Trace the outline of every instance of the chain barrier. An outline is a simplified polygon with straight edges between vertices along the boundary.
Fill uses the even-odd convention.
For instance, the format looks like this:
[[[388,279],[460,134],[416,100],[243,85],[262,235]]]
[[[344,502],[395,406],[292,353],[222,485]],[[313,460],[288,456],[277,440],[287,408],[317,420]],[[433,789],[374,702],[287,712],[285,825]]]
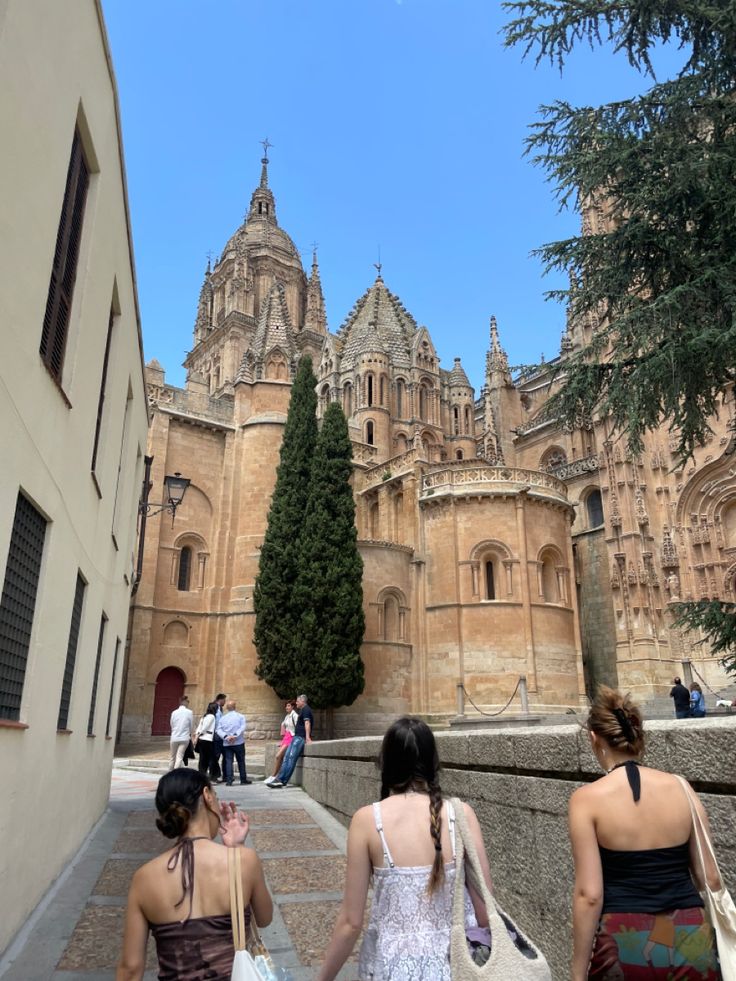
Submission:
[[[463,685],[460,686],[465,696],[470,703],[481,715],[489,717],[494,717],[503,713],[510,705],[517,693],[521,683],[521,676],[519,678],[513,692],[505,705],[499,711],[493,712],[486,712],[480,709],[475,703]]]
[[[698,678],[706,689],[719,700],[722,698],[722,693],[716,691],[709,685],[691,662],[690,661],[690,666],[691,670]]]

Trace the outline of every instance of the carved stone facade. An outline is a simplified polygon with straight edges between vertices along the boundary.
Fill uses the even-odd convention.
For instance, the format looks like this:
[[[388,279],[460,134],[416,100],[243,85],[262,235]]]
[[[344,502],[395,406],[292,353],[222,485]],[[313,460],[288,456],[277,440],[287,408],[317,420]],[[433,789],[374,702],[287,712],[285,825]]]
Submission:
[[[277,226],[266,161],[246,219],[204,278],[185,390],[168,386],[159,363],[148,364],[154,482],[177,469],[193,481],[173,527],[164,516],[148,523],[143,579],[133,605],[129,665],[123,729],[126,738],[150,736],[161,672],[177,670],[197,712],[217,690],[236,696],[248,715],[251,737],[273,734],[281,711],[273,693],[255,677],[252,596],[295,366],[304,351],[314,357],[320,415],[331,400],[340,402],[348,418],[354,453],[356,517],[364,570],[366,692],[353,705],[335,714],[338,732],[374,732],[402,711],[447,717],[454,714],[458,683],[484,708],[503,706],[521,674],[527,676],[532,711],[559,712],[582,705],[586,690],[599,680],[622,685],[644,697],[666,691],[686,654],[713,684],[724,680],[714,660],[672,632],[668,604],[672,599],[716,595],[733,597],[736,574],[736,485],[728,433],[734,404],[728,395],[712,441],[687,471],[675,470],[665,434],[652,434],[643,458],[633,461],[609,434],[605,420],[583,420],[570,432],[542,416],[550,385],[545,374],[515,382],[492,317],[484,387],[477,400],[459,359],[444,370],[427,328],[419,325],[379,273],[334,335],[328,331],[316,255],[308,279],[290,237]],[[567,323],[562,356],[580,347],[580,326]]]

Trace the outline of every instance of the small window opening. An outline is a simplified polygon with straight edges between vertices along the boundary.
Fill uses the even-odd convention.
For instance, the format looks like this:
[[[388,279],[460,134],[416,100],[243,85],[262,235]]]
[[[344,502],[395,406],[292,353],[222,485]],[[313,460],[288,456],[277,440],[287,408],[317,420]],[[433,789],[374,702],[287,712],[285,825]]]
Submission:
[[[178,591],[188,591],[190,587],[190,578],[192,549],[188,546],[181,549],[179,562],[178,587]]]
[[[485,562],[486,582],[486,599],[491,600],[496,600],[495,591],[494,568],[492,559]]]

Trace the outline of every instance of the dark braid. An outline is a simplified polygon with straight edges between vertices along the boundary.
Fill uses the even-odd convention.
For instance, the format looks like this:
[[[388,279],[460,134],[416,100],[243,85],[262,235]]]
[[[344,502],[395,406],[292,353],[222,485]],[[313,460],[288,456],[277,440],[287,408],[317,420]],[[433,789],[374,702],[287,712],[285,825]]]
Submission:
[[[430,875],[428,886],[428,891],[430,895],[439,889],[444,881],[444,864],[442,852],[441,834],[442,830],[442,813],[443,801],[441,789],[435,778],[428,785],[430,800],[430,831],[435,845],[435,856]]]

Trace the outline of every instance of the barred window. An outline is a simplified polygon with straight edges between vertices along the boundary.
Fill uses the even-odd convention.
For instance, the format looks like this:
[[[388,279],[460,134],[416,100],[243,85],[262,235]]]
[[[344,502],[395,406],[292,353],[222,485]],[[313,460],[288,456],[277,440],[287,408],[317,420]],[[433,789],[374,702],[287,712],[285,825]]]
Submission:
[[[47,521],[20,492],[17,499],[0,606],[0,718],[18,722],[31,637]]]
[[[41,357],[51,373],[60,382],[62,371],[82,233],[83,220],[89,182],[89,172],[84,156],[79,132],[75,130],[54,254],[40,346]]]
[[[113,662],[108,708],[106,726],[106,736],[110,738],[111,732],[112,713],[116,678],[116,672],[121,642],[120,638],[116,638],[116,643]]]
[[[78,571],[72,611],[61,694],[57,725],[57,730],[64,730],[68,728],[68,720],[76,658],[86,583]]]
[[[87,734],[90,736],[94,734],[94,728],[96,704],[97,693],[105,630],[108,618],[103,611],[101,618],[97,650],[89,712]]]

